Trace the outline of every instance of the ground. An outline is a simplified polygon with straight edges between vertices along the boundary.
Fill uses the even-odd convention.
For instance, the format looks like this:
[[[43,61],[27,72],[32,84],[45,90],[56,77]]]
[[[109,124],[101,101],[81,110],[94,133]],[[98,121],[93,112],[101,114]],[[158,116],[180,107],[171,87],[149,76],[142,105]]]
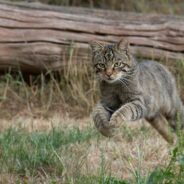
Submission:
[[[6,133],[6,129],[13,128],[13,129],[24,130],[28,135],[32,132],[50,132],[55,127],[67,132],[76,128],[82,133],[87,131],[91,136],[81,141],[73,141],[67,145],[66,149],[58,151],[58,160],[63,167],[61,174],[64,177],[61,179],[58,174],[58,183],[61,183],[68,178],[76,180],[77,174],[87,176],[99,176],[99,172],[105,172],[103,173],[119,180],[126,180],[131,181],[138,177],[148,176],[154,169],[165,166],[169,162],[170,156],[170,152],[172,148],[153,128],[144,121],[128,123],[124,124],[122,128],[122,133],[121,137],[115,138],[106,138],[100,135],[96,130],[90,118],[88,117],[76,120],[76,119],[56,114],[49,118],[41,118],[17,116],[11,120],[1,119],[1,131]],[[5,180],[8,183],[12,183],[11,180],[18,180],[23,181],[24,180],[29,183],[40,180],[41,183],[42,179],[46,183],[50,183],[47,177],[52,177],[45,174],[49,171],[42,172],[38,177],[38,173],[34,176],[30,176],[23,172],[23,179],[20,179],[20,173],[15,170],[13,173],[7,169],[7,172],[1,174],[0,180],[3,184]],[[27,167],[29,171],[29,164]]]

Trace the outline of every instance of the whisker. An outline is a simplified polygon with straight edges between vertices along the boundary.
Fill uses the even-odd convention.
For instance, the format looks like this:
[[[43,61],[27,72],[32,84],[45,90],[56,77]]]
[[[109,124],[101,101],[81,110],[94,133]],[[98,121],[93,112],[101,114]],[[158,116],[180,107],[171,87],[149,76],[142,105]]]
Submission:
[[[128,83],[133,84],[135,83],[131,80],[125,77],[122,79]]]
[[[127,80],[123,79],[122,80],[128,87],[129,83]]]
[[[121,85],[122,83],[124,87],[125,86],[129,91],[130,89],[127,84],[126,81],[122,80],[123,79],[118,79],[121,83]]]

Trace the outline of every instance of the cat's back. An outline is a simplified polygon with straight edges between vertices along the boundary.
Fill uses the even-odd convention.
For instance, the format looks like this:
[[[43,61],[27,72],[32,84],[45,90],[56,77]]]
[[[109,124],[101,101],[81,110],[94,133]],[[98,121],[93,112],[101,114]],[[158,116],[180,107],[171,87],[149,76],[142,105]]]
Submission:
[[[162,83],[174,82],[175,84],[174,78],[170,71],[163,65],[155,61],[150,60],[146,60],[144,61],[143,61],[138,64],[139,66],[140,77],[146,78],[152,81],[158,80],[159,81]],[[150,82],[149,80],[148,82]]]
[[[140,63],[139,64],[139,79],[140,85],[145,92],[153,96],[157,96],[157,99],[159,99],[163,97],[163,96],[168,97],[175,96],[176,92],[176,84],[175,79],[169,70],[163,65],[157,62],[148,60],[149,61],[144,61]]]

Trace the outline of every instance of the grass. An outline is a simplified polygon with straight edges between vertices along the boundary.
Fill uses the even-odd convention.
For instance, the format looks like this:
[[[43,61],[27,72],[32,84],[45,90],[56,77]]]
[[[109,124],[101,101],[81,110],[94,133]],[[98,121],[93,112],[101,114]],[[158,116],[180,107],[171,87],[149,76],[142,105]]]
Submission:
[[[40,2],[54,5],[73,6],[80,6],[94,8],[109,9],[114,10],[125,11],[129,11],[147,13],[155,13],[174,14],[183,15],[184,7],[184,2],[181,0],[173,1],[175,0],[138,0],[140,1],[132,0],[100,0],[102,1],[96,0],[87,0],[89,1],[81,0],[39,0]],[[14,1],[26,1],[24,0],[11,0]]]
[[[67,150],[67,146],[73,144],[79,144],[89,140],[95,137],[95,133],[94,130],[88,128],[82,131],[77,128],[73,128],[65,131],[60,129],[53,128],[49,133],[41,132],[36,132],[28,133],[23,130],[9,129],[4,132],[0,135],[0,146],[1,154],[0,163],[1,167],[0,169],[0,173],[12,173],[17,174],[21,176],[30,176],[35,177],[41,172],[46,175],[55,176],[62,176],[65,168],[64,167],[61,153]]]
[[[0,117],[10,118],[18,115],[17,114],[33,116],[42,116],[46,117],[53,113],[57,112],[79,118],[89,115],[99,96],[98,85],[94,77],[90,64],[83,62],[73,63],[73,58],[77,52],[71,48],[69,51],[70,52],[69,57],[64,63],[63,70],[57,73],[49,71],[45,74],[41,74],[38,76],[23,76],[21,72],[14,73],[12,71],[0,77],[0,106],[1,108]],[[44,3],[72,6],[82,6],[125,10],[139,12],[153,12],[172,13],[176,14],[180,13],[180,9],[182,10],[184,6],[184,2],[180,0],[176,2],[172,0],[159,0],[153,1],[143,0],[139,1],[131,0],[130,1],[124,0],[120,1],[116,0],[99,1],[93,0],[86,1],[82,0],[40,0]],[[184,98],[184,79],[183,75],[184,71],[184,66],[183,61],[174,62],[166,60],[164,61],[160,61],[170,69],[176,77],[179,90],[183,100]]]
[[[183,140],[181,141],[183,142],[179,142],[179,144],[172,150],[171,159],[168,165],[164,168],[160,168],[156,169],[150,174],[148,179],[147,182],[149,184],[155,184],[166,183],[170,184],[175,183],[180,184],[184,183],[184,175],[183,177],[184,171],[184,163],[183,161],[184,157]],[[181,135],[182,139],[183,139],[183,135],[182,136]]]
[[[0,104],[1,108],[0,117],[8,120],[0,124],[1,130],[6,129],[0,133],[0,183],[11,183],[11,178],[18,183],[44,183],[89,184],[158,184],[182,184],[184,180],[184,153],[183,136],[181,135],[177,146],[172,150],[156,132],[143,124],[139,125],[124,125],[122,128],[122,140],[111,140],[104,138],[97,133],[93,127],[89,127],[89,120],[83,120],[83,118],[89,115],[99,95],[97,84],[90,66],[83,63],[76,65],[69,61],[69,65],[64,65],[64,70],[57,74],[50,72],[36,76],[23,76],[20,72],[16,73],[10,72],[1,76],[0,89]],[[173,63],[169,61],[161,61],[175,74],[180,91],[182,92],[184,88],[183,84],[184,80],[183,74],[184,66],[182,61]],[[54,117],[54,114],[61,114],[57,121]],[[25,130],[25,127],[29,127],[30,131]],[[72,122],[67,119],[74,118]],[[42,128],[49,123],[48,127]],[[6,128],[1,128],[7,124]],[[8,130],[7,127],[13,127]],[[37,127],[41,127],[38,131]]]
[[[64,70],[59,73],[49,72],[45,74],[41,74],[37,76],[23,76],[21,72],[10,72],[0,76],[1,83],[0,84],[0,105],[2,109],[0,113],[0,117],[9,118],[18,114],[27,114],[33,116],[49,116],[51,113],[60,111],[62,113],[66,113],[70,110],[70,115],[74,116],[78,118],[89,115],[93,106],[96,102],[98,98],[99,94],[96,80],[94,78],[93,72],[91,72],[91,67],[82,62],[78,64],[73,65],[72,61],[69,65],[64,66]]]
[[[120,140],[116,139],[107,139],[99,135],[94,128],[90,126],[90,120],[83,117],[88,117],[99,96],[98,85],[95,79],[92,71],[90,65],[82,62],[78,64],[71,62],[75,52],[70,50],[71,54],[62,71],[56,73],[48,71],[47,73],[36,76],[26,76],[19,72],[14,72],[10,71],[4,75],[0,75],[0,105],[1,109],[0,113],[1,121],[0,125],[1,129],[0,138],[0,183],[39,183],[58,184],[62,183],[71,184],[176,184],[184,184],[184,136],[179,134],[179,142],[174,148],[170,147],[153,129],[143,123],[130,124],[130,125],[125,124],[122,128],[122,137]],[[150,13],[183,14],[184,5],[183,1],[174,2],[173,0],[150,1],[146,0],[136,1],[132,0],[128,1],[124,0],[102,1],[91,0],[87,1],[80,0],[76,1],[60,0],[40,0],[43,2],[51,4],[80,6],[101,8]],[[166,60],[161,62],[169,68],[174,74],[183,99],[184,99],[184,61],[175,62]],[[56,113],[60,117],[55,118]]]
[[[4,75],[0,75],[0,106],[1,108],[0,117],[9,118],[16,116],[18,114],[22,115],[37,116],[41,116],[48,117],[53,113],[57,112],[74,117],[79,118],[89,115],[92,109],[99,98],[99,94],[98,85],[90,66],[90,63],[86,64],[82,62],[78,64],[74,64],[71,62],[69,66],[65,66],[64,70],[59,73],[55,73],[49,72],[46,74],[42,74],[38,76],[23,76],[20,72],[16,73],[10,72]],[[174,62],[170,61],[159,61],[170,69],[175,76],[182,99],[184,99],[184,92],[183,94],[184,86],[184,79],[183,75],[184,69],[183,61]]]
[[[35,131],[28,133],[25,129],[13,128],[8,129],[0,134],[0,166],[0,182],[9,183],[11,177],[13,176],[14,182],[19,183],[44,183],[91,184],[172,184],[173,183],[182,184],[184,180],[184,143],[183,135],[181,134],[178,144],[174,148],[170,148],[170,153],[168,156],[169,162],[162,165],[157,164],[157,166],[144,172],[146,165],[143,156],[145,153],[152,146],[145,144],[145,148],[137,145],[135,140],[138,139],[138,142],[143,139],[146,131],[150,136],[147,141],[154,140],[156,143],[153,149],[157,148],[156,144],[159,144],[157,149],[161,149],[161,145],[163,145],[161,138],[155,139],[155,132],[149,127],[143,124],[135,128],[127,127],[129,129],[128,134],[132,134],[132,141],[126,135],[126,131],[124,132],[122,141],[117,144],[118,140],[109,140],[99,135],[90,125],[82,129],[73,127],[67,128],[52,128],[50,132]],[[131,177],[125,178],[125,171],[121,168],[122,176],[124,177],[118,177],[117,172],[120,170],[113,168],[113,164],[116,163],[116,159],[119,159],[117,161],[125,164]],[[125,158],[124,154],[128,153],[131,146],[136,147],[134,154],[130,153],[129,158]],[[95,162],[96,167],[91,167],[94,162],[91,158],[96,159],[90,155],[93,154],[98,154],[98,162]],[[162,150],[157,150],[158,155],[156,156],[160,157]],[[140,131],[140,134],[134,134],[135,129],[136,130]],[[126,146],[127,149],[122,149],[122,146]],[[136,165],[134,156],[136,156],[137,163]],[[115,152],[117,151],[121,152],[118,154]],[[150,157],[148,161],[154,158]]]

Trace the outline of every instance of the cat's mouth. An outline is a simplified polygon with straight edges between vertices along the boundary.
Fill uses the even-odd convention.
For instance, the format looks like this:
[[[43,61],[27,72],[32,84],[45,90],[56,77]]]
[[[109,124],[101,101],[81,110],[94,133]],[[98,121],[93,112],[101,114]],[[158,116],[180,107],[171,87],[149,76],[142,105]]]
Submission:
[[[116,79],[111,77],[107,77],[109,78],[105,78],[105,81],[109,83],[112,83],[116,81]]]
[[[112,75],[110,76],[104,75],[100,75],[101,80],[106,81],[108,83],[112,83],[117,82],[120,77],[121,76],[116,76]]]

